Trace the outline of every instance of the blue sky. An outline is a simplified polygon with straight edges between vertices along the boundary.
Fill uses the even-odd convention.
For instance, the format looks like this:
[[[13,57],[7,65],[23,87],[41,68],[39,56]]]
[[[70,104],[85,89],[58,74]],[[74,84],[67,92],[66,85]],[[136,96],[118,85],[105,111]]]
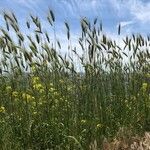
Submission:
[[[122,35],[134,33],[149,34],[150,18],[150,0],[0,0],[0,12],[2,13],[3,10],[10,10],[14,12],[19,20],[23,30],[24,30],[25,20],[29,19],[29,14],[31,13],[40,17],[42,22],[45,29],[48,30],[48,25],[46,21],[47,11],[48,13],[48,8],[52,9],[55,15],[56,19],[56,30],[59,34],[63,38],[65,30],[64,21],[67,21],[70,25],[72,36],[74,39],[79,33],[80,28],[79,24],[81,18],[86,17],[91,21],[96,17],[103,22],[104,32],[110,35],[115,37],[117,33],[117,27],[120,22],[122,29]],[[0,25],[2,25],[2,16],[0,19]]]
[[[103,22],[104,28],[110,32],[115,32],[117,24],[121,22],[124,29],[124,32],[137,32],[148,33],[148,31],[150,23],[150,1],[148,0],[0,0],[0,11],[5,10],[11,10],[16,13],[17,17],[20,18],[20,21],[27,18],[30,13],[36,14],[37,15],[45,20],[47,11],[50,7],[54,12],[55,13],[58,24],[59,25],[63,24],[63,23],[66,19],[70,24],[73,30],[78,30],[78,25],[80,18],[85,17],[85,16],[91,20],[92,20],[96,17]]]

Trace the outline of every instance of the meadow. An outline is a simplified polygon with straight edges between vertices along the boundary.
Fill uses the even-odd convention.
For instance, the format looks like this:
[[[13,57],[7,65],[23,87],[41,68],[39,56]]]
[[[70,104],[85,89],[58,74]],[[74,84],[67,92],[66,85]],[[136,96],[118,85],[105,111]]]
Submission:
[[[76,150],[80,149],[85,150],[92,149],[90,150],[102,149],[102,144],[105,139],[111,140],[118,136],[121,137],[123,136],[129,138],[135,135],[142,135],[146,132],[150,131],[150,53],[149,49],[150,41],[150,37],[139,34],[133,34],[119,39],[124,43],[121,47],[116,40],[104,35],[102,23],[96,19],[90,22],[85,18],[80,20],[81,28],[81,35],[78,40],[81,51],[71,46],[71,30],[67,22],[63,23],[66,28],[66,39],[68,43],[67,54],[60,53],[62,43],[58,41],[56,37],[57,33],[55,29],[55,22],[56,18],[50,9],[46,18],[49,23],[49,27],[54,31],[53,35],[49,35],[48,29],[44,32],[42,27],[44,26],[38,17],[31,15],[24,28],[31,31],[32,35],[22,33],[19,26],[19,22],[14,13],[4,12],[3,17],[5,24],[0,30],[0,123],[0,149],[3,150],[61,150]],[[118,37],[121,33],[121,27],[119,24],[118,31]]]

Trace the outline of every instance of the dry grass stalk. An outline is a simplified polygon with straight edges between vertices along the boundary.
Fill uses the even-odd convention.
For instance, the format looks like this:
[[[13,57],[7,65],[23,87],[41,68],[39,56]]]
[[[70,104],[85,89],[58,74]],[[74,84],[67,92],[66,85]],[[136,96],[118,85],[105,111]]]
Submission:
[[[142,137],[135,136],[135,137],[128,138],[122,137],[124,138],[116,138],[111,142],[110,142],[105,138],[103,142],[103,150],[150,150],[150,132],[145,132],[145,135]],[[90,144],[90,150],[98,150],[101,149],[97,147],[97,144],[96,139],[94,142]]]

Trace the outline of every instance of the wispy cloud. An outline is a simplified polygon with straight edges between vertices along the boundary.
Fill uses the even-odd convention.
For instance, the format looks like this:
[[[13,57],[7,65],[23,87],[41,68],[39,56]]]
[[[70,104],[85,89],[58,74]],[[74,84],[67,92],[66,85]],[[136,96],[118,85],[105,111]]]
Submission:
[[[137,19],[143,23],[148,23],[146,22],[150,23],[150,16],[149,18],[150,14],[150,2],[144,3],[143,1],[139,0],[135,2],[134,1],[134,5],[132,4],[130,9],[132,14],[134,15],[136,19]]]
[[[84,15],[84,16],[87,15],[91,16],[92,14],[92,16],[94,15],[98,15],[98,13],[100,10],[100,0],[62,0],[61,3],[63,3],[65,5],[66,9],[68,8],[71,14],[72,15],[76,17],[80,17]],[[90,15],[89,14],[90,12]]]
[[[12,0],[12,2],[16,3],[31,10],[34,10],[34,12],[36,8],[37,10],[38,6],[38,2],[39,4],[40,0],[33,0],[35,1],[31,0]],[[7,0],[7,1],[8,1],[9,0]]]
[[[120,24],[122,28],[128,26],[135,23],[133,22],[135,21],[124,21],[120,22]]]
[[[150,1],[142,0],[33,0],[4,0],[6,1],[1,0],[0,3],[0,10],[5,9],[9,9],[14,11],[17,16],[18,16],[21,23],[26,19],[30,13],[34,15],[38,15],[42,22],[46,21],[46,16],[49,8],[53,10],[56,18],[56,26],[62,28],[64,20],[65,21],[67,21],[70,25],[71,30],[75,32],[80,30],[79,24],[82,17],[86,17],[91,21],[93,21],[96,16],[100,20],[101,20],[104,26],[104,31],[117,33],[116,24],[117,26],[120,22],[122,28],[123,28],[122,32],[129,33],[127,32],[132,32],[134,29],[134,32],[145,32],[145,33],[149,31],[147,23],[148,24],[150,24]],[[47,27],[47,24],[44,23],[44,27],[48,28]],[[134,27],[133,29],[133,25],[134,23]]]
[[[109,1],[112,5],[112,6],[118,13],[119,14],[118,17],[120,17],[124,15],[124,16],[128,16],[133,17],[131,18],[135,21],[141,21],[141,23],[150,23],[150,1],[136,0],[109,0]]]

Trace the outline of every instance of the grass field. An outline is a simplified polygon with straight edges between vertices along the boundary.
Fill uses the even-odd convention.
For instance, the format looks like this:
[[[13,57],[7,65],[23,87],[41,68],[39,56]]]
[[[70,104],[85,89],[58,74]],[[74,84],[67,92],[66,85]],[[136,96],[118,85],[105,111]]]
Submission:
[[[26,28],[32,32],[32,37],[26,34],[21,32],[18,24],[18,20],[13,13],[4,12],[3,16],[6,24],[6,26],[0,29],[0,84],[0,149],[5,150],[12,150],[31,149],[35,150],[44,149],[65,150],[90,149],[91,145],[96,142],[97,148],[102,149],[102,143],[105,138],[112,139],[116,137],[118,132],[123,128],[123,136],[128,137],[138,134],[140,136],[145,132],[150,130],[150,54],[149,50],[150,36],[144,37],[140,34],[127,36],[121,39],[124,43],[122,47],[113,39],[103,34],[102,24],[95,19],[92,23],[85,19],[81,19],[81,36],[78,41],[82,51],[79,51],[71,46],[71,33],[69,25],[65,22],[66,30],[66,36],[68,43],[68,49],[66,55],[60,54],[61,44],[56,38],[55,23],[55,17],[52,11],[50,10],[47,17],[50,26],[54,31],[54,43],[48,33],[42,30],[42,22],[39,21],[39,18],[31,15],[30,20],[26,22]],[[118,26],[118,37],[122,28]]]

